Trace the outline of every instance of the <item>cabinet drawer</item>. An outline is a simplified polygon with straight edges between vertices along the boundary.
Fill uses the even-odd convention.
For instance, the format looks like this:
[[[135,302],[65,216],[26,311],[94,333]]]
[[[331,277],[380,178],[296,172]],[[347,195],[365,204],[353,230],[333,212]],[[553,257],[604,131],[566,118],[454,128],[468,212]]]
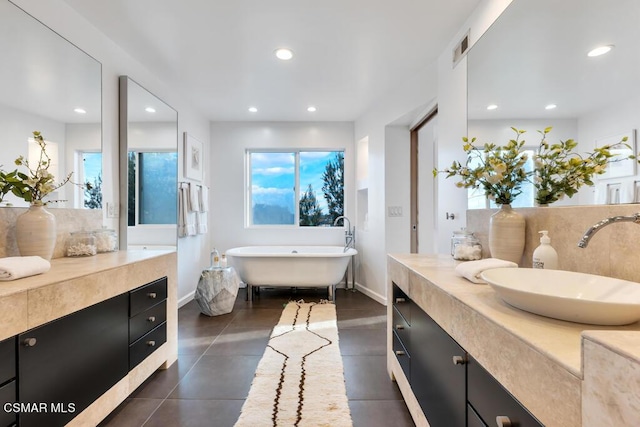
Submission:
[[[411,359],[410,354],[407,350],[402,344],[402,343],[395,332],[393,334],[393,351],[408,381],[411,377],[410,375]]]
[[[392,309],[393,315],[392,323],[393,330],[401,341],[404,346],[407,350],[411,351],[410,338],[410,326],[404,318],[395,307]]]
[[[487,426],[475,411],[472,406],[468,404],[467,407],[467,427],[487,427]]]
[[[17,417],[15,412],[8,412],[3,409],[6,403],[11,403],[16,402],[16,384],[15,380],[6,384],[0,388],[0,427],[7,427],[12,425],[17,421]]]
[[[512,426],[525,427],[539,427],[543,425],[538,421],[505,389],[474,359],[470,358],[467,368],[468,392],[468,400],[471,405],[484,422],[488,425],[496,425],[496,417],[507,417],[510,421]]]
[[[16,337],[11,337],[13,338],[6,339],[0,342],[0,385],[16,377]]]
[[[133,317],[140,313],[157,304],[167,298],[167,278],[164,277],[134,290],[130,292],[130,309],[129,316]]]
[[[167,314],[166,311],[166,300],[133,317],[129,321],[129,343],[131,344],[156,327],[166,321]]]
[[[407,294],[401,290],[398,286],[394,284],[393,287],[393,308],[394,306],[410,326],[411,323],[411,309],[410,300]]]
[[[129,346],[129,369],[131,370],[151,354],[164,343],[166,342],[166,322],[157,327],[134,343]]]

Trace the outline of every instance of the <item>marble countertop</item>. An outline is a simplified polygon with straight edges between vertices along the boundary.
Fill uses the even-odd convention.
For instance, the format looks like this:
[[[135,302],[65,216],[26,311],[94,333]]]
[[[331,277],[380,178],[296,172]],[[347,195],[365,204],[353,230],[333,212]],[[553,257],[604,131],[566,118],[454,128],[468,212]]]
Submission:
[[[483,284],[474,284],[456,274],[454,268],[459,262],[446,255],[391,254],[389,256],[424,278],[453,298],[480,314],[550,359],[577,377],[582,379],[582,356],[581,352],[582,334],[588,331],[599,331],[594,336],[614,347],[619,352],[640,360],[640,322],[624,326],[600,326],[574,323],[543,317],[514,308],[503,301],[490,286]],[[615,335],[603,331],[618,331]]]
[[[51,260],[51,269],[45,273],[11,281],[0,281],[0,298],[9,296],[18,293],[60,282],[74,279],[98,272],[104,271],[171,253],[176,251],[168,250],[135,250],[123,251],[98,254],[94,256],[86,257],[70,257],[56,258]]]
[[[0,340],[12,336],[141,286],[163,276],[168,276],[170,281],[176,281],[176,254],[174,250],[133,250],[100,254],[90,257],[66,258],[56,258],[51,261],[51,269],[45,273],[11,281],[0,282]]]

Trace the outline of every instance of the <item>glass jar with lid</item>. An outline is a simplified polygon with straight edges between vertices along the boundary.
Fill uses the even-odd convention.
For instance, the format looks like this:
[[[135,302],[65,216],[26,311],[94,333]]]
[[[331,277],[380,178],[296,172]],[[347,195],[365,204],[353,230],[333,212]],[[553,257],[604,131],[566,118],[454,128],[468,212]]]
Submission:
[[[451,255],[456,260],[478,260],[482,258],[482,246],[478,238],[473,233],[463,228],[458,231],[454,231],[451,240]]]
[[[103,229],[94,230],[93,232],[96,238],[97,253],[113,252],[118,250],[118,236],[116,231],[112,229],[102,228]]]
[[[91,256],[96,255],[97,251],[95,235],[91,232],[87,231],[78,231],[76,232],[72,232],[66,242],[66,256],[71,257]]]

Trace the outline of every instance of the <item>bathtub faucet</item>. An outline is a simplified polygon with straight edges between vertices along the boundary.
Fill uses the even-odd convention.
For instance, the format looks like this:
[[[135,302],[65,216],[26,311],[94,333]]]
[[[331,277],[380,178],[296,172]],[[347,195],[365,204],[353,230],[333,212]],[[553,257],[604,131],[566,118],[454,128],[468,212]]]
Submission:
[[[628,216],[616,216],[607,218],[600,221],[595,224],[588,229],[584,234],[578,243],[578,247],[582,248],[586,248],[591,238],[601,229],[611,224],[619,222],[632,222],[640,225],[640,213],[638,213]]]
[[[342,219],[344,224],[346,220],[347,225],[347,229],[345,232],[345,242],[344,253],[350,248],[355,248],[355,225],[352,229],[349,219],[345,216],[338,216],[332,225],[336,226],[340,219]]]

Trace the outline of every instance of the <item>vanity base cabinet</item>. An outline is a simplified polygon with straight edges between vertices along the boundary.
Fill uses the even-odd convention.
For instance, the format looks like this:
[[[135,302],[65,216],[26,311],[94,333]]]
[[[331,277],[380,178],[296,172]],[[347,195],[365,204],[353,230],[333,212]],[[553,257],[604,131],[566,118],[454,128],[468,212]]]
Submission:
[[[467,366],[468,384],[468,400],[470,405],[481,419],[488,425],[493,425],[497,419],[503,420],[503,425],[507,425],[521,427],[542,427],[543,425],[532,415],[490,374],[474,359],[470,358]],[[473,425],[470,421],[469,426]]]
[[[129,294],[123,294],[84,309],[19,335],[18,340],[18,396],[20,402],[38,404],[38,410],[21,412],[19,416],[19,427],[63,426],[129,373],[128,347],[129,341]]]
[[[411,313],[411,336],[410,340],[412,344],[410,386],[427,419],[432,427],[462,427],[466,425],[466,371],[465,367],[466,353],[437,323],[412,302]]]
[[[11,338],[0,341],[0,406],[0,427],[8,427],[14,425],[17,419],[16,413],[11,411],[4,410],[4,405],[8,403],[12,403],[16,401],[16,337]]]

